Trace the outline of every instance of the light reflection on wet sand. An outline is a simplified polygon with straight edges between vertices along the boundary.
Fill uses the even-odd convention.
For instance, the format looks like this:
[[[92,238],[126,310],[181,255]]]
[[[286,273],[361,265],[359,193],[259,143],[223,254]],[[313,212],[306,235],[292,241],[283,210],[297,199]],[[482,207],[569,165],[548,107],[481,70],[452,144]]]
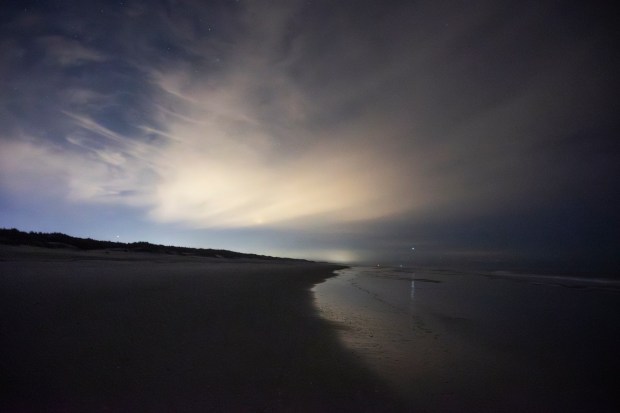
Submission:
[[[585,406],[597,405],[603,411],[615,403],[615,396],[608,394],[612,385],[601,368],[620,364],[612,357],[614,344],[620,336],[620,330],[614,320],[615,314],[620,314],[620,295],[611,291],[586,291],[573,288],[558,288],[555,283],[525,282],[460,273],[358,267],[339,271],[338,276],[314,287],[315,301],[323,316],[334,323],[344,344],[420,410],[464,411],[488,410],[523,411],[534,408],[543,408],[549,411],[577,411]],[[597,346],[596,355],[583,350],[587,344]]]

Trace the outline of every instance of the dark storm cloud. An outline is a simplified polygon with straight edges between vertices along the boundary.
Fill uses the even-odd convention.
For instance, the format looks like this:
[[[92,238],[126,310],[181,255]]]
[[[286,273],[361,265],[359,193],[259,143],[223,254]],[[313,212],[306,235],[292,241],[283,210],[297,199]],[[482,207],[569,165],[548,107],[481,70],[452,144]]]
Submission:
[[[617,144],[610,107],[617,60],[611,55],[613,26],[605,10],[581,4],[550,2],[479,2],[167,1],[159,2],[81,2],[7,10],[2,25],[1,99],[3,191],[49,191],[51,179],[55,192],[72,202],[140,207],[155,222],[179,223],[194,228],[247,228],[289,240],[299,229],[308,232],[306,250],[322,242],[342,256],[356,257],[350,250],[397,256],[411,243],[461,251],[515,250],[551,242],[564,232],[558,223],[536,231],[556,209],[579,236],[611,238],[608,233],[592,233],[581,214],[607,216],[616,200]]]

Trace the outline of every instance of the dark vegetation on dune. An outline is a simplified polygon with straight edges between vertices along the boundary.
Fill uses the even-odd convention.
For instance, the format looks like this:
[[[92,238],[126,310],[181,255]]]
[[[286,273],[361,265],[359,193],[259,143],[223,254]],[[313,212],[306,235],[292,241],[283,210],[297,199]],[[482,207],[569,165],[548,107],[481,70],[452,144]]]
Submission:
[[[95,240],[90,238],[79,238],[60,233],[24,232],[14,229],[0,229],[0,244],[19,246],[20,245],[33,246],[47,248],[55,248],[74,249],[86,251],[89,250],[99,250],[112,249],[130,252],[144,252],[175,255],[186,255],[219,258],[247,258],[267,260],[280,260],[285,258],[276,257],[217,249],[210,249],[170,246],[161,245],[142,242],[125,243],[121,242]]]

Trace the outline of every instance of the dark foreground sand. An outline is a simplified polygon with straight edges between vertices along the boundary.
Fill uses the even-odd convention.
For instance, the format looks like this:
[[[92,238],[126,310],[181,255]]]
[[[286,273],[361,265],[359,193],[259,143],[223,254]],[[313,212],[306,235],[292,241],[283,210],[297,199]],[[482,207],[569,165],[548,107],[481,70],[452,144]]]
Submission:
[[[330,325],[316,314],[309,288],[331,275],[336,266],[298,262],[260,262],[115,252],[94,253],[1,246],[0,251],[0,412],[199,412],[203,411],[254,412],[396,411],[402,409],[379,381],[342,347]]]

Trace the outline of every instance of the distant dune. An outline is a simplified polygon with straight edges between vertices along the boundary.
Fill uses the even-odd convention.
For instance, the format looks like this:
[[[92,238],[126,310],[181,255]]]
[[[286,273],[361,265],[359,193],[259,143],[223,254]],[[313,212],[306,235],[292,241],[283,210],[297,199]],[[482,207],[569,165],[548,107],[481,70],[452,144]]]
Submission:
[[[253,254],[217,249],[207,249],[160,245],[143,242],[125,243],[119,242],[95,240],[90,238],[79,238],[60,233],[25,232],[14,229],[0,229],[0,244],[31,246],[55,249],[71,249],[87,251],[96,250],[112,250],[130,252],[144,252],[161,254],[180,255],[220,258],[247,258],[265,260],[280,260],[284,258]]]

